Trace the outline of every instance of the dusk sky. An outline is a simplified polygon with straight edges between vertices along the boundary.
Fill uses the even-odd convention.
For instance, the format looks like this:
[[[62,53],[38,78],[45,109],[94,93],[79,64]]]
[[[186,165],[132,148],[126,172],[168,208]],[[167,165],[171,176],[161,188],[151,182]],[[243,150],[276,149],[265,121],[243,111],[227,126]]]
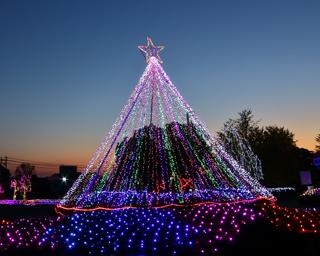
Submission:
[[[241,110],[251,108],[260,125],[273,125],[284,126],[294,133],[298,146],[314,150],[316,134],[320,132],[320,1],[198,1],[165,1],[118,1],[46,1],[2,0],[0,4],[0,156],[5,156],[64,164],[86,164],[104,136],[110,129],[146,66],[144,58],[135,46],[146,44],[146,36],[151,36],[155,44],[166,45],[161,54],[164,68],[177,88],[213,133],[219,130],[227,119],[236,117]]]

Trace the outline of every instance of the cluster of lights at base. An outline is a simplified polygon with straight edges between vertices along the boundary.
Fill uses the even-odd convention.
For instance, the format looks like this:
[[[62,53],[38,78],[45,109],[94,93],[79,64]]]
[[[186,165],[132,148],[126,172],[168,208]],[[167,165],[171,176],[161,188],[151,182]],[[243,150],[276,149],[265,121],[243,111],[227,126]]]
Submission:
[[[12,248],[18,249],[31,248],[36,248],[40,246],[43,235],[46,231],[51,229],[55,225],[59,222],[60,217],[43,217],[41,218],[23,218],[12,221],[13,220],[0,220],[0,251]]]
[[[319,210],[313,209],[301,209],[281,207],[270,201],[256,201],[252,202],[196,205],[191,207],[143,208],[133,208],[117,210],[100,210],[85,212],[75,212],[65,216],[53,217],[23,218],[14,221],[10,220],[0,220],[0,251],[30,248],[42,250],[46,249],[61,252],[65,255],[92,255],[209,255],[222,253],[225,245],[230,245],[241,235],[241,231],[247,225],[254,225],[260,220],[267,220],[279,229],[294,232],[315,234],[320,232],[320,219]]]
[[[281,229],[286,230],[302,233],[320,233],[320,214],[319,209],[314,208],[306,209],[294,208],[282,207],[275,204],[266,206],[264,209],[268,211],[266,215],[272,224]]]
[[[110,192],[106,191],[89,193],[91,194],[78,198],[79,206],[83,208],[75,207],[70,210],[93,209],[98,205],[101,208],[114,209],[132,207],[163,207],[174,204],[183,206],[201,203],[218,202],[222,203],[234,200],[241,201],[248,201],[257,199],[254,194],[246,189],[234,188],[227,188],[223,189],[214,189],[187,191],[183,193],[170,193],[172,192],[164,193],[128,191],[124,192]]]
[[[236,204],[213,204],[188,207],[146,208],[140,208],[120,210],[83,212],[74,213],[65,217],[56,228],[46,232],[46,236],[43,240],[43,244],[50,244],[58,240],[60,246],[75,250],[84,251],[92,255],[106,254],[129,255],[136,253],[146,255],[184,255],[189,254],[198,255],[202,253],[207,254],[212,254],[218,252],[220,244],[233,241],[236,236],[244,225],[264,216],[262,211],[252,204],[240,203]]]
[[[11,200],[7,199],[5,200],[0,200],[0,205],[55,205],[59,203],[60,201],[61,200],[55,199],[39,199],[21,200]]]

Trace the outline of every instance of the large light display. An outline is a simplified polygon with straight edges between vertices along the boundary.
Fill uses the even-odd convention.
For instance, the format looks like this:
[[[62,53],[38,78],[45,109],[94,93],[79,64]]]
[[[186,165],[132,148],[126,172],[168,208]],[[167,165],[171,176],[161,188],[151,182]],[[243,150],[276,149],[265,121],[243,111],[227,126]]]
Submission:
[[[159,53],[164,46],[155,46],[149,37],[148,45],[138,47],[146,56],[147,67],[133,93],[107,137],[103,141],[86,168],[56,209],[60,214],[65,210],[69,210],[68,214],[61,216],[34,217],[0,220],[0,251],[12,255],[20,255],[22,251],[35,255],[111,255],[211,255],[224,254],[225,246],[237,248],[236,239],[247,226],[256,225],[256,231],[270,232],[270,223],[282,230],[317,235],[320,230],[320,217],[317,209],[301,209],[281,207],[276,204],[270,192],[249,175],[248,171],[244,168],[247,164],[232,158],[230,152],[223,147],[220,142],[211,136],[203,124],[179,93],[162,68]],[[55,200],[29,200],[25,201],[5,200],[4,206],[29,208],[41,204],[54,204]],[[254,233],[250,239],[258,234]]]
[[[163,207],[173,205],[189,205],[212,202],[225,202],[249,200],[273,196],[262,186],[233,158],[227,152],[218,140],[214,139],[171,81],[161,65],[159,53],[164,47],[154,45],[152,40],[148,37],[148,45],[138,47],[145,55],[147,66],[138,83],[116,122],[95,153],[82,174],[74,184],[58,207],[66,209],[95,209],[99,208],[110,209],[128,207]]]

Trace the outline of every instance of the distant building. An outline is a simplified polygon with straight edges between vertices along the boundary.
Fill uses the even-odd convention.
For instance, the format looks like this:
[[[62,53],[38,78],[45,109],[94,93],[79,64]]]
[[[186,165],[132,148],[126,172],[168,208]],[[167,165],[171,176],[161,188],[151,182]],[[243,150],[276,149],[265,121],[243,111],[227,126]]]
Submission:
[[[1,186],[4,191],[2,196],[8,198],[10,193],[10,173],[9,169],[2,164],[0,164],[0,182]]]
[[[60,165],[59,168],[59,174],[61,178],[64,178],[68,180],[72,180],[76,179],[78,175],[77,170],[77,166],[73,165]]]
[[[75,165],[60,165],[59,168],[59,174],[55,174],[50,177],[51,189],[52,192],[55,196],[55,198],[62,198],[69,189],[74,182],[78,177],[81,174],[77,172],[77,166]]]
[[[7,176],[10,177],[10,172],[8,168],[1,164],[0,165],[0,177],[4,176],[7,177]]]

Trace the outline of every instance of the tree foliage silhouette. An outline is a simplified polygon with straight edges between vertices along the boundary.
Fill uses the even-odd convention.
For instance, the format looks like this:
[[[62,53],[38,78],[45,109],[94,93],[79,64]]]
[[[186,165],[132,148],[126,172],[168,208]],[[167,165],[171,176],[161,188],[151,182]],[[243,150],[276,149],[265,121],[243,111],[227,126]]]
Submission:
[[[293,133],[284,127],[280,127],[275,125],[267,126],[263,127],[259,126],[259,121],[256,121],[251,110],[246,109],[238,113],[240,115],[235,119],[230,119],[225,123],[222,131],[231,127],[236,130],[246,143],[247,142],[252,150],[258,157],[261,161],[262,171],[264,178],[263,184],[270,187],[277,186],[294,186],[299,184],[299,171],[310,169],[312,154],[309,150],[297,147],[295,138]],[[217,137],[221,137],[222,132],[219,132]],[[224,133],[224,135],[232,136],[228,133]],[[238,153],[233,152],[233,156]],[[320,142],[320,133],[318,136]]]
[[[317,152],[320,152],[320,132],[316,137],[315,139],[317,144],[316,143],[316,147],[315,147]]]
[[[218,140],[222,143],[224,147],[233,158],[248,172],[257,180],[262,180],[263,176],[261,162],[257,155],[253,151],[251,147],[255,142],[255,141],[259,141],[257,137],[259,137],[260,129],[257,121],[254,121],[252,111],[248,109],[249,110],[244,110],[238,113],[240,118],[236,119],[230,119],[225,123],[223,128],[218,134]]]

